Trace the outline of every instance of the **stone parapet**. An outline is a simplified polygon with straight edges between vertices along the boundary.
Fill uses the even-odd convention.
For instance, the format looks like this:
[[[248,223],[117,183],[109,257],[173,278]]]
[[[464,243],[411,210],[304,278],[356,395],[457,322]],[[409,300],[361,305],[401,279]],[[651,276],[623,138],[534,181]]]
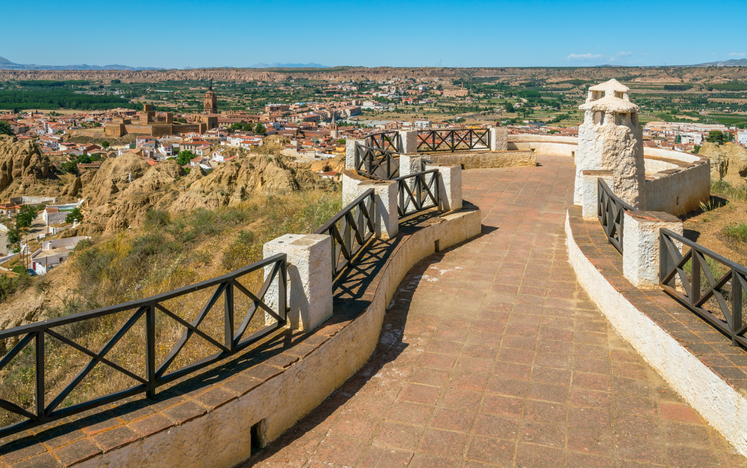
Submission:
[[[462,208],[462,173],[461,166],[457,165],[450,166],[438,164],[428,163],[426,166],[426,170],[434,169],[438,170],[439,184],[439,208],[443,211],[452,211]]]
[[[356,169],[355,162],[356,164],[356,144],[360,144],[363,145],[366,141],[362,139],[346,139],[345,168],[348,169]]]
[[[343,207],[349,204],[369,189],[374,189],[376,201],[375,229],[374,234],[377,238],[384,239],[388,239],[394,237],[398,231],[399,222],[397,206],[397,199],[398,189],[396,181],[384,180],[373,180],[362,176],[353,170],[345,170],[342,175],[343,189]]]
[[[501,127],[489,127],[489,146],[490,150],[494,152],[507,151],[508,147],[508,129]]]
[[[287,288],[288,322],[292,328],[306,331],[313,330],[330,317],[333,312],[332,296],[331,253],[332,244],[330,236],[314,234],[304,235],[287,234],[264,244],[263,253],[265,258],[281,253],[287,254]],[[278,295],[279,279],[276,278],[269,288],[268,305],[274,309],[272,302]],[[272,265],[265,268],[265,279],[272,273]],[[275,322],[268,314],[267,319]]]
[[[683,234],[683,223],[676,217],[664,212],[632,211],[625,211],[624,215],[623,242],[623,275],[637,288],[653,289],[659,287],[659,253],[660,247],[659,232],[663,227],[679,234]]]
[[[424,154],[425,159],[437,164],[450,165],[459,165],[465,170],[474,169],[516,167],[527,166],[531,167],[536,166],[536,154],[532,151],[506,151],[502,152],[484,151],[463,151],[454,153],[440,152],[435,152]]]
[[[398,130],[401,140],[401,145],[399,149],[399,153],[412,154],[417,153],[418,140],[417,137],[417,130]]]
[[[614,194],[614,179],[611,171],[604,171],[586,170],[582,172],[582,210],[584,219],[596,219],[598,212],[598,179],[602,178]]]

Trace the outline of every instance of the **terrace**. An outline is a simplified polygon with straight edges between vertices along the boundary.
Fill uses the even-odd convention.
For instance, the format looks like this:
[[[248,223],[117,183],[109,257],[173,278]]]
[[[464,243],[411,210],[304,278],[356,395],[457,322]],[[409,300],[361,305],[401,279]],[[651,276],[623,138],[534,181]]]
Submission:
[[[0,367],[25,354],[34,356],[36,401],[28,408],[2,400],[2,409],[24,419],[5,429],[1,460],[8,465],[141,466],[154,463],[223,466],[284,463],[295,467],[322,463],[363,466],[391,463],[460,466],[466,463],[581,466],[646,462],[675,466],[685,463],[745,466],[742,429],[732,422],[741,420],[741,395],[705,379],[726,358],[735,374],[746,353],[717,330],[704,343],[719,352],[710,364],[694,349],[643,346],[599,296],[577,249],[619,254],[606,239],[622,226],[617,208],[611,222],[584,221],[580,208],[572,206],[575,140],[531,137],[509,139],[501,130],[380,133],[349,143],[342,197],[347,206],[313,235],[286,235],[265,245],[265,260],[220,278],[140,301],[0,332],[11,343]],[[91,361],[72,383],[49,400],[44,349],[53,338],[86,354]],[[137,385],[113,394],[69,406],[61,405],[96,365],[129,374]],[[127,320],[102,349],[89,350],[64,334],[67,326],[127,311]],[[141,334],[144,366],[133,373],[108,354],[130,330]],[[495,153],[487,158],[496,167],[471,170],[432,161],[441,151]],[[677,379],[649,354],[674,355],[684,356],[678,363],[701,362],[704,380]],[[660,304],[669,297],[645,293],[606,269],[613,261],[603,256],[596,271],[619,291]],[[539,164],[504,167],[510,146],[531,154]],[[158,333],[158,322],[166,316],[182,325],[184,333],[171,341]],[[185,351],[195,337],[212,343],[216,353],[199,359]],[[198,292],[202,305],[194,316],[182,316],[183,299]],[[700,318],[672,300],[672,313],[696,323]],[[716,390],[726,395],[724,408],[702,403]],[[700,162],[672,169],[671,176],[702,166]],[[418,141],[429,141],[428,153],[419,154]],[[254,289],[246,275],[262,277]],[[215,309],[218,321],[204,320]],[[661,329],[671,337],[682,331]]]

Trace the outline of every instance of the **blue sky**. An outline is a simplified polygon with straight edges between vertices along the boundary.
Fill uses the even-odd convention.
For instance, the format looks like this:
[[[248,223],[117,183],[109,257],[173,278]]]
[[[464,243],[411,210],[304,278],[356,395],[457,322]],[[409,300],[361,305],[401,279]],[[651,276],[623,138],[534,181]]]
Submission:
[[[326,65],[490,67],[531,66],[645,65],[690,64],[747,57],[747,36],[742,18],[744,1],[574,1],[419,1],[337,1],[327,2],[206,0],[164,1],[96,1],[82,0],[32,1],[3,3],[3,26],[0,30],[0,55],[14,62],[53,65],[85,64],[177,68],[188,67],[247,66],[257,63],[318,63]]]

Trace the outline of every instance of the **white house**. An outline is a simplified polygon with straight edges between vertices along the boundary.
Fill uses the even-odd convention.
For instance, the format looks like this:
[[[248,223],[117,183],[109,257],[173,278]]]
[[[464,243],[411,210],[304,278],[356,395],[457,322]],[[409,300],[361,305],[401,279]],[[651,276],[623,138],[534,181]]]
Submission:
[[[91,238],[86,236],[80,236],[46,241],[42,241],[42,248],[34,252],[31,256],[32,268],[39,275],[43,275],[62,263],[68,258],[70,253],[77,245],[82,240]]]

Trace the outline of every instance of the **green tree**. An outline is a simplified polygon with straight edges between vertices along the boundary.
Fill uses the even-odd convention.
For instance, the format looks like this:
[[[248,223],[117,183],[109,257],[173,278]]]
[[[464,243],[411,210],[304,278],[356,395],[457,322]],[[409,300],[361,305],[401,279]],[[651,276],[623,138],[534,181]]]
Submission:
[[[515,112],[515,109],[512,103],[510,102],[506,102],[505,107],[506,112],[512,113]]]
[[[706,141],[708,142],[715,143],[718,145],[723,144],[725,140],[723,132],[722,132],[718,130],[712,130],[714,131],[710,131],[708,137],[706,137]]]
[[[84,153],[84,154],[78,156],[77,159],[77,163],[86,164],[92,162],[92,160],[90,156]]]
[[[80,209],[80,208],[75,207],[77,208],[74,209],[66,216],[65,221],[67,223],[72,223],[75,221],[81,222],[84,218],[84,217]]]
[[[22,238],[22,233],[19,228],[16,226],[9,229],[7,235],[7,239],[8,243],[6,247],[10,249],[16,248],[20,250],[20,242]]]
[[[14,135],[9,123],[3,120],[0,120],[0,135]]]
[[[79,172],[77,166],[77,161],[71,161],[63,163],[62,163],[60,167],[64,172],[77,175]]]
[[[265,135],[266,133],[266,128],[259,122],[258,122],[255,127],[254,132],[261,135]]]
[[[180,166],[183,166],[189,164],[191,160],[197,157],[197,155],[196,155],[190,151],[181,151],[177,156],[177,161]]]
[[[107,141],[103,141],[101,145],[104,149],[108,148],[110,145],[111,144]]]
[[[693,153],[698,154],[701,148],[701,146],[699,145],[694,145]]]
[[[16,216],[16,226],[22,229],[30,227],[33,221],[37,217],[37,212],[36,208],[30,205],[23,205]]]

